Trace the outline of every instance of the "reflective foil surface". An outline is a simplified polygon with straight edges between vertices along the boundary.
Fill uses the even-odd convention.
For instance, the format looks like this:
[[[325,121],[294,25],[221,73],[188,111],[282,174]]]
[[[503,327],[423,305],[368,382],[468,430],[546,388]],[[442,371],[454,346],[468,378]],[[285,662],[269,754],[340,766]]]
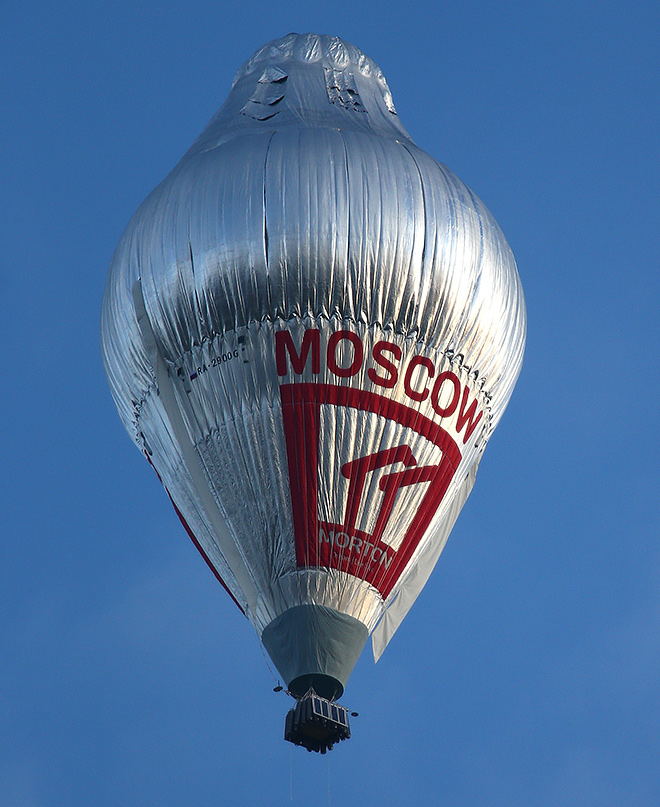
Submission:
[[[137,210],[118,245],[110,271],[102,312],[103,357],[112,392],[126,429],[158,473],[192,539],[259,632],[294,606],[316,603],[361,621],[370,633],[381,619],[373,644],[378,656],[426,581],[471,488],[479,459],[510,397],[521,366],[526,326],[523,294],[511,249],[485,206],[457,177],[414,144],[399,121],[387,84],[378,67],[356,48],[330,36],[291,35],[262,47],[238,72],[228,99],[177,166]]]

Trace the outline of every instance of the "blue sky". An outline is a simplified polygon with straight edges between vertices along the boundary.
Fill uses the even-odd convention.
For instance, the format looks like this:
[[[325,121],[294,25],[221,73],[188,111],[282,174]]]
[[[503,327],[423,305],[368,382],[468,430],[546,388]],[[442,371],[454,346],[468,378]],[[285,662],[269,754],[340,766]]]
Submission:
[[[657,65],[660,13],[657,4],[612,2],[329,3],[75,2],[25,2],[2,11],[2,217],[3,461],[0,469],[3,535],[0,574],[0,803],[12,807],[295,804],[597,807],[660,804],[660,568],[657,451],[659,81]],[[365,651],[342,702],[358,711],[351,740],[321,758],[281,740],[287,697],[271,691],[276,682],[252,629],[213,578],[177,521],[164,492],[123,431],[107,388],[99,353],[99,311],[110,258],[123,229],[139,202],[166,175],[224,100],[236,69],[262,44],[291,31],[335,34],[355,44],[381,65],[402,121],[417,144],[448,166],[487,203],[514,249],[527,298],[529,331],[525,364],[512,401],[484,456],[476,486],[431,580],[377,666]]]

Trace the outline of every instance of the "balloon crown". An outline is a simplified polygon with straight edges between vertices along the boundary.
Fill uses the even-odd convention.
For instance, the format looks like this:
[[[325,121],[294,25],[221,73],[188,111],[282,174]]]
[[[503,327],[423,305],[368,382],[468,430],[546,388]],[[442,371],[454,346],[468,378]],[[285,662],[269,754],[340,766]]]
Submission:
[[[340,71],[350,68],[359,72],[362,76],[374,80],[379,84],[389,110],[396,115],[392,96],[383,73],[377,64],[357,47],[334,36],[310,33],[304,34],[290,33],[284,37],[273,40],[260,48],[243,64],[234,77],[232,88],[243,78],[261,68],[266,64],[293,62],[304,64],[313,64],[320,63],[327,68]]]

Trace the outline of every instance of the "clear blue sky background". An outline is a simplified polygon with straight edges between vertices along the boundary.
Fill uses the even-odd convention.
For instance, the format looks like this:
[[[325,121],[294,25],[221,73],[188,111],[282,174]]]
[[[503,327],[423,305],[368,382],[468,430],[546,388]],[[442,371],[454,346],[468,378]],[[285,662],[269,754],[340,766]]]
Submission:
[[[649,807],[660,804],[660,574],[658,462],[658,171],[660,13],[658,3],[598,2],[288,2],[23,2],[4,5],[0,37],[2,166],[1,258],[2,414],[0,613],[0,803],[4,807],[274,805],[447,805],[451,807]],[[489,205],[515,252],[527,297],[530,331],[525,362],[512,402],[484,457],[476,488],[425,591],[378,665],[364,652],[343,701],[361,714],[353,722],[353,738],[322,758],[281,740],[288,698],[271,692],[275,682],[252,629],[214,579],[181,528],[155,476],[125,435],[111,401],[99,355],[99,313],[108,265],[121,232],[140,201],[169,171],[225,99],[235,71],[259,46],[290,31],[331,33],[353,42],[382,66],[403,122],[418,144],[457,173]]]

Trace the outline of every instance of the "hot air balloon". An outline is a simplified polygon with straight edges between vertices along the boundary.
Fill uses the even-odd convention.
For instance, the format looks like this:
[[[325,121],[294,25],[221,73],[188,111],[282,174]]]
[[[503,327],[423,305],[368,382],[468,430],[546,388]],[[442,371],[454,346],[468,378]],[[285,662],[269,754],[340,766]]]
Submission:
[[[112,261],[102,309],[102,353],[111,390],[126,430],[159,476],[187,532],[222,585],[251,622],[296,702],[287,719],[286,739],[320,752],[350,735],[347,711],[336,703],[370,634],[376,661],[428,579],[472,486],[480,457],[509,400],[521,366],[526,328],[523,293],[512,252],[486,206],[452,173],[415,145],[399,120],[387,83],[377,65],[352,45],[330,36],[292,34],[261,47],[238,71],[227,100],[175,168],[138,208],[122,237]]]

